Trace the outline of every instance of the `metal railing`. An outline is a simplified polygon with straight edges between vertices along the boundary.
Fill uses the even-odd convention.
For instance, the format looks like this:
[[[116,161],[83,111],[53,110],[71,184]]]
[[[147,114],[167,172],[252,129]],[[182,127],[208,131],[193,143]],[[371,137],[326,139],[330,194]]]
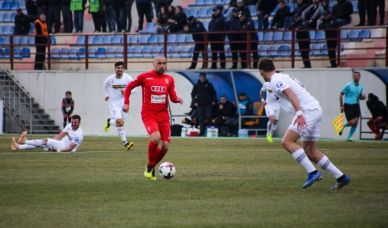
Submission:
[[[10,116],[14,117],[14,118],[21,129],[26,130],[32,131],[32,107],[33,101],[28,93],[13,77],[8,71],[2,70],[0,73],[1,76],[0,81],[0,98],[4,101],[4,105],[6,110]],[[26,127],[28,129],[23,129]]]
[[[163,55],[167,57],[170,63],[186,63],[190,62],[194,50],[181,48],[183,46],[189,46],[194,47],[195,42],[191,40],[175,40],[170,38],[184,35],[180,34],[163,33],[161,34],[136,34],[122,33],[110,34],[85,34],[75,35],[55,34],[57,42],[48,42],[47,46],[45,63],[47,64],[47,69],[53,69],[53,65],[60,64],[77,64],[86,69],[92,69],[92,65],[104,63],[113,63],[117,61],[124,61],[126,69],[130,63],[134,66],[139,63],[143,63],[152,62],[151,58],[155,55]],[[290,35],[288,39],[280,39],[280,40],[260,38],[256,41],[252,38],[255,33],[259,35],[277,31],[264,31],[263,33],[255,31],[249,32],[215,32],[197,33],[204,36],[204,40],[196,43],[204,44],[204,59],[200,58],[198,63],[204,62],[205,67],[210,61],[211,52],[209,49],[210,43],[217,43],[222,44],[226,47],[232,44],[237,44],[244,45],[245,50],[236,52],[243,52],[246,57],[246,62],[247,68],[253,67],[251,66],[252,59],[251,54],[256,51],[259,56],[270,57],[274,57],[274,52],[280,55],[275,57],[275,61],[284,62],[288,64],[292,68],[296,67],[296,63],[303,60],[299,54],[302,51],[309,51],[312,53],[311,58],[311,62],[321,61],[330,59],[325,55],[314,56],[314,53],[323,50],[318,50],[312,45],[307,49],[300,49],[297,44],[296,33],[303,30],[291,30],[286,32]],[[327,48],[323,51],[335,51],[336,55],[336,62],[339,67],[345,61],[372,60],[380,60],[384,62],[383,66],[388,66],[388,26],[373,27],[355,27],[357,28],[343,27],[333,30],[337,31],[336,38],[331,38],[337,42],[336,48]],[[35,62],[33,58],[36,53],[33,42],[22,43],[14,41],[21,37],[10,35],[0,45],[4,52],[0,63],[10,69],[18,69],[19,65],[32,64]],[[344,46],[343,43],[357,43],[363,40],[356,37],[350,38],[349,37],[341,38],[342,32],[350,31],[356,29],[366,29],[373,30],[380,29],[380,35],[368,37],[367,39],[376,43],[375,45],[366,47],[358,46]],[[210,41],[210,35],[222,34],[226,37],[233,34],[244,35],[245,39],[238,41]],[[78,53],[67,53],[68,57],[63,58],[52,51],[57,51],[62,48],[77,49]],[[277,45],[286,45],[288,48],[284,50],[269,49],[265,51],[260,50],[260,46],[267,46],[272,47]],[[235,51],[228,48],[220,51],[227,56],[225,63],[232,63],[230,56]],[[24,58],[20,56],[20,49],[24,47],[30,48],[29,57]],[[107,36],[119,37],[120,42],[106,42],[101,39]],[[325,37],[311,39],[312,44],[321,42],[321,44],[327,41]],[[95,53],[99,47],[105,48],[104,54]],[[373,56],[361,54],[364,51],[373,51]],[[100,37],[101,42],[96,42],[92,40],[96,37]],[[324,30],[307,30],[309,31],[324,32]],[[28,36],[28,40],[32,40],[34,36]],[[157,38],[151,42],[150,37]],[[64,42],[58,42],[58,40],[67,40]],[[344,55],[344,50],[349,53]],[[258,48],[252,47],[257,44]]]

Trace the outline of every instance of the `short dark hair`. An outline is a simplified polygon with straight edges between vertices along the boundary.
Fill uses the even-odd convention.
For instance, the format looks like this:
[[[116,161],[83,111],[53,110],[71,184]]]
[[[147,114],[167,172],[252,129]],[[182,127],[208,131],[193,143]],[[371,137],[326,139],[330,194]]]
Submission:
[[[205,72],[201,72],[199,75],[199,76],[203,76],[206,77],[206,73]]]
[[[74,115],[70,118],[74,119],[78,119],[81,123],[81,117],[78,115]]]
[[[263,58],[265,59],[260,60],[259,66],[259,70],[261,70],[265,72],[270,72],[275,70],[275,66],[272,60],[267,58]]]
[[[67,91],[66,90],[65,95],[72,95],[72,92],[71,91]]]
[[[123,61],[119,61],[117,62],[116,62],[114,66],[116,67],[122,65],[120,66],[124,66],[124,62]]]
[[[361,75],[359,71],[353,71],[353,74],[357,74]]]

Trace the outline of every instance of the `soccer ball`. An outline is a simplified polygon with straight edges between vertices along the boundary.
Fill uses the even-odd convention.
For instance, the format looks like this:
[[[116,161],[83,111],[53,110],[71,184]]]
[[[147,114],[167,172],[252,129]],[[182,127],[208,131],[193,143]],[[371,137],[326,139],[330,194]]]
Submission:
[[[165,179],[170,179],[176,175],[176,169],[174,165],[170,162],[165,162],[161,164],[160,164],[159,168],[159,172],[160,176],[164,178]]]

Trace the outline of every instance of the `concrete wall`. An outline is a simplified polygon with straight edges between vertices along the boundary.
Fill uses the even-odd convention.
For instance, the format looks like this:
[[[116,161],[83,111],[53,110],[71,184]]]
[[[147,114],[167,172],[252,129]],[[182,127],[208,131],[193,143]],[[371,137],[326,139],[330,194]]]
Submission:
[[[107,105],[103,100],[104,96],[102,89],[102,85],[105,78],[113,72],[109,71],[89,71],[67,72],[62,71],[48,72],[24,72],[18,71],[13,73],[15,76],[50,115],[55,120],[58,125],[62,125],[62,119],[60,107],[60,102],[66,90],[72,90],[75,101],[75,112],[82,116],[82,126],[86,134],[91,135],[106,135],[103,131],[104,120],[109,116]],[[320,101],[324,111],[321,136],[327,138],[339,138],[333,132],[331,125],[331,121],[339,112],[339,95],[340,91],[345,84],[351,80],[351,69],[341,69],[287,70],[282,71],[301,80],[309,91]],[[141,104],[141,95],[140,90],[131,98],[131,109],[127,119],[126,127],[128,135],[146,135],[140,116]],[[193,86],[183,77],[174,73],[170,73],[175,77],[177,93],[185,100],[184,106],[173,104],[171,105],[173,115],[182,114],[190,110],[189,106],[191,101],[190,94]],[[383,100],[385,101],[385,86],[377,77],[366,71],[361,71],[362,76],[361,81],[365,88],[365,93],[373,92]],[[281,113],[281,119],[278,134],[282,134],[289,124],[291,117],[287,117],[285,113]],[[361,102],[362,116],[370,116],[364,101]],[[262,81],[258,71],[249,71],[256,77]],[[132,71],[128,73],[134,77],[140,72]],[[116,134],[116,130],[112,129],[107,135],[112,135]],[[176,118],[176,122],[181,121]]]

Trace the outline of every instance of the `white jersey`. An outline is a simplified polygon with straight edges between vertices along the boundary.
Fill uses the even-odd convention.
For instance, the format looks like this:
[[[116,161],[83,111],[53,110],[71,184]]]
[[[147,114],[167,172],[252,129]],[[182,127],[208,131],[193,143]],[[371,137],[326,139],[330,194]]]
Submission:
[[[276,109],[280,107],[285,112],[294,114],[296,112],[295,111],[291,103],[286,99],[280,99],[275,90],[270,82],[265,82],[262,87],[261,90],[266,92],[266,103],[273,108]]]
[[[285,104],[284,102],[286,102],[290,103],[288,97],[283,94],[283,91],[289,88],[291,89],[296,96],[298,100],[302,110],[313,110],[319,108],[320,110],[320,105],[317,99],[314,98],[304,87],[300,82],[300,81],[294,78],[289,75],[280,73],[274,73],[276,74],[272,75],[271,82],[272,87],[275,90],[276,94],[279,98],[279,102]]]
[[[61,131],[66,133],[66,135],[61,141],[63,142],[64,146],[64,147],[68,147],[71,144],[76,144],[76,147],[70,152],[75,152],[79,147],[83,141],[84,135],[81,127],[74,131],[72,128],[71,123],[70,123],[66,125],[66,127]]]
[[[133,79],[132,77],[125,73],[124,72],[121,78],[117,78],[115,73],[109,76],[108,76],[104,82],[104,93],[106,97],[109,97],[109,102],[112,103],[123,106],[124,104],[124,91],[128,83],[132,81]]]

